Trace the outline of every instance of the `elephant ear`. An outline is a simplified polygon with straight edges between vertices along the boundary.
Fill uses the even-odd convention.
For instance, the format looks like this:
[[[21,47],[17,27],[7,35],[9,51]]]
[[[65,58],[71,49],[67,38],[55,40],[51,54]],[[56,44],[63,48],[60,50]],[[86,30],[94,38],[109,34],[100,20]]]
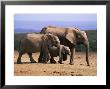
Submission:
[[[46,33],[43,37],[43,41],[48,45],[49,45],[53,44],[54,40],[54,38],[52,34],[48,33],[47,35]]]
[[[51,41],[51,42],[56,44],[60,44],[60,42],[59,38],[51,33],[48,33],[48,37]]]
[[[76,34],[73,30],[69,30],[66,32],[66,36],[65,37],[70,43],[75,44],[76,42],[75,37],[76,39]]]
[[[42,36],[42,40],[45,41],[47,39],[47,35],[46,34]]]
[[[47,33],[46,36],[48,40],[53,40],[53,35],[51,33]]]
[[[43,37],[41,37],[45,40],[48,39],[52,39],[53,38],[53,34],[49,33],[46,34],[45,33]]]

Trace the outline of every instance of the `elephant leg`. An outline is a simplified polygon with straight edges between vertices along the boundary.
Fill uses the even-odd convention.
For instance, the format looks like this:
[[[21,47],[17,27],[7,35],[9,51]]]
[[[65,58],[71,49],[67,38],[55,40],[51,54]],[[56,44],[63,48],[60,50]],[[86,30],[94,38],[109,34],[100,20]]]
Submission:
[[[88,60],[89,55],[89,51],[87,47],[86,50],[86,58],[87,66],[90,66],[89,59]]]
[[[75,51],[75,47],[74,47],[70,49],[71,53],[70,58],[70,63],[68,64],[73,65],[74,63],[74,59]]]
[[[24,54],[20,53],[19,54],[17,61],[17,64],[22,64],[21,59],[22,55]]]
[[[62,60],[61,58],[58,62],[61,64],[63,64],[62,61]]]
[[[50,56],[50,52],[49,54],[48,50],[44,51],[43,50],[42,57],[42,61],[43,63],[47,63],[50,59],[51,57]]]
[[[56,62],[53,57],[51,58],[50,59],[50,63],[56,63]]]
[[[28,53],[31,63],[35,63],[37,62],[33,59],[32,54],[33,53]]]
[[[67,54],[63,54],[63,61],[66,61],[67,59]]]
[[[61,57],[60,57],[58,62],[61,64],[64,64],[62,63],[63,61],[63,55],[61,53]]]
[[[45,63],[47,63],[50,59],[50,55],[47,55],[46,59],[45,57],[43,61]]]
[[[42,54],[41,52],[38,59],[38,63],[42,63]]]

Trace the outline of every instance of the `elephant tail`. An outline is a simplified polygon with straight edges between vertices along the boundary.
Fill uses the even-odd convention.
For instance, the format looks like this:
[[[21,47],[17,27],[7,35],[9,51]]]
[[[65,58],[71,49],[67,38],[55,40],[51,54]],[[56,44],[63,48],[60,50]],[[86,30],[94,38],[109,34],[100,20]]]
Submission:
[[[46,34],[46,31],[47,27],[46,27],[42,28],[42,29],[40,33],[41,34]]]

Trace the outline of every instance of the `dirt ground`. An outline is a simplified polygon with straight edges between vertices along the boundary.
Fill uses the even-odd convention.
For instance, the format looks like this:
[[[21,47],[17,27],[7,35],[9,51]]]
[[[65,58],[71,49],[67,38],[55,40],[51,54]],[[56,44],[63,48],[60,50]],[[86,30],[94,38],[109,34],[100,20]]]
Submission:
[[[76,52],[74,60],[74,65],[69,65],[69,58],[70,58],[68,55],[68,59],[67,61],[63,61],[64,64],[58,64],[60,63],[55,64],[51,64],[48,62],[47,64],[39,63],[30,63],[28,55],[26,54],[22,56],[22,60],[23,64],[18,64],[16,63],[18,55],[18,53],[19,52],[15,51],[14,56],[14,75],[17,76],[96,76],[97,74],[97,54],[92,52],[92,53],[89,54],[90,66],[87,66],[86,64],[85,53],[80,52]],[[35,53],[34,52],[33,57],[36,61],[36,62],[39,60],[37,60],[39,56],[39,53]],[[55,57],[55,60],[58,61],[58,58],[60,57]]]

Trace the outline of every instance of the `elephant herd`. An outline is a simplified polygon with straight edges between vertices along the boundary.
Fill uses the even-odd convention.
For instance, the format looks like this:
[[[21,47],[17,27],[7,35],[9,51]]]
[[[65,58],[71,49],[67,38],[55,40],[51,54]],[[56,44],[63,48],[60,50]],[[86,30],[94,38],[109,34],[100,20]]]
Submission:
[[[70,63],[68,64],[72,65],[74,64],[74,60],[72,59],[74,59],[75,51],[75,46],[79,44],[83,44],[85,46],[86,50],[86,58],[87,66],[91,65],[89,63],[88,55],[89,53],[89,42],[87,36],[85,32],[73,27],[71,28],[56,27],[52,26],[48,26],[43,28],[42,28],[41,32],[39,34],[37,33],[28,33],[24,38],[20,40],[19,45],[19,55],[17,61],[18,64],[22,63],[21,60],[22,55],[25,53],[27,53],[29,56],[30,60],[32,63],[36,63],[37,62],[33,59],[32,54],[33,53],[40,52],[40,54],[38,60],[39,63],[47,63],[50,59],[50,63],[56,63],[55,59],[54,61],[54,57],[60,56],[59,57],[59,61],[58,61],[61,65],[62,63],[62,62],[67,60],[67,55],[70,55]]]

